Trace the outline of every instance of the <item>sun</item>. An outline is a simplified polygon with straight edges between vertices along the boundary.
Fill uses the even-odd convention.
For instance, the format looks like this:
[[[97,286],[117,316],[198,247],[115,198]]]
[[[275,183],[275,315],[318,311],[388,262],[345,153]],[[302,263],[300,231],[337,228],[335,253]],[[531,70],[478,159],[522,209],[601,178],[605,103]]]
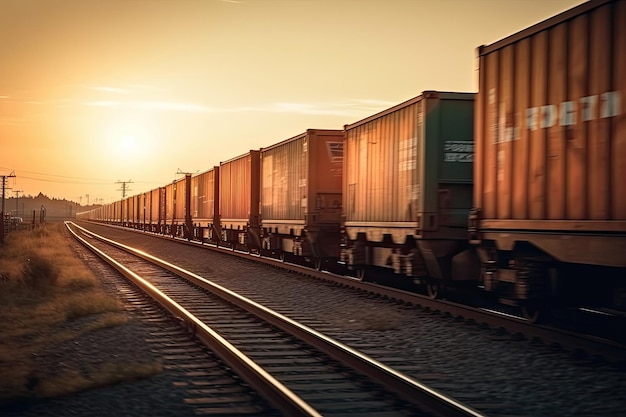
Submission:
[[[134,153],[138,150],[139,144],[138,138],[134,135],[130,134],[126,134],[120,138],[119,143],[120,151],[126,154],[130,153]]]

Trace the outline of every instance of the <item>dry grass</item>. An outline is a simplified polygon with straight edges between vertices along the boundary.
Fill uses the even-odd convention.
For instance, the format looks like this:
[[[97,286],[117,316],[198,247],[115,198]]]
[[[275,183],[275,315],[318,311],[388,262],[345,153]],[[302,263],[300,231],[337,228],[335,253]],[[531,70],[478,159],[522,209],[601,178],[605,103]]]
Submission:
[[[0,402],[5,402],[18,398],[63,395],[84,389],[152,375],[160,370],[160,364],[141,364],[125,365],[105,364],[99,369],[89,370],[88,374],[76,375],[72,369],[52,375],[43,376],[33,359],[44,347],[76,338],[83,334],[126,323],[128,319],[121,303],[108,295],[101,289],[95,276],[75,254],[69,244],[61,223],[49,223],[33,231],[24,230],[8,234],[6,242],[0,249],[0,367],[2,374],[0,381]],[[85,316],[80,326],[66,326]],[[33,375],[37,375],[36,388],[33,382]],[[62,392],[52,387],[63,387]]]

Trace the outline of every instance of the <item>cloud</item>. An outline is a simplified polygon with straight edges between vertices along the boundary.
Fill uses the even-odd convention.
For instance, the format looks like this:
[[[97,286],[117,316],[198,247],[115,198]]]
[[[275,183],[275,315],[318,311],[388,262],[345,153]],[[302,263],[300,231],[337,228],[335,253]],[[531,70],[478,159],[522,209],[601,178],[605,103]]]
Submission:
[[[275,111],[280,112],[317,115],[349,116],[353,117],[362,115],[365,112],[377,112],[381,110],[392,106],[397,103],[371,99],[352,99],[338,102],[312,103],[305,103],[283,102],[275,103]]]
[[[131,92],[131,90],[130,89],[114,87],[102,86],[91,86],[93,87],[89,87],[89,89],[97,91],[120,94],[127,94]]]
[[[125,108],[134,109],[158,110],[171,111],[196,112],[202,112],[206,113],[211,112],[216,112],[213,108],[202,105],[191,103],[177,102],[157,101],[125,102],[109,100],[101,100],[99,101],[90,101],[85,103],[87,106]]]
[[[91,101],[84,103],[89,106],[152,110],[161,111],[170,111],[200,113],[231,113],[258,112],[315,115],[343,116],[356,117],[369,113],[375,113],[398,103],[371,99],[352,99],[338,102],[278,102],[252,106],[230,107],[213,107],[195,103],[171,101],[136,101],[132,102],[108,100]]]

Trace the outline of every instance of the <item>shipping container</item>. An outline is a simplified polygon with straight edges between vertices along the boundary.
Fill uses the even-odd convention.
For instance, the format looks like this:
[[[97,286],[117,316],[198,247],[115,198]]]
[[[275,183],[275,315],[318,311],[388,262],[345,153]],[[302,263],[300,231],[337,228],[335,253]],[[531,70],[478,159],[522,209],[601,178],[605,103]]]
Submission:
[[[164,198],[165,189],[164,187],[160,187],[150,191],[150,199],[149,199],[151,203],[149,207],[150,224],[152,225],[153,231],[160,231],[165,219],[164,210],[165,196]]]
[[[191,230],[191,226],[189,214],[190,206],[190,180],[191,176],[188,173],[184,178],[180,178],[165,186],[165,218],[166,234],[170,234],[177,237],[187,237]]]
[[[341,208],[343,145],[343,132],[339,130],[319,130],[309,129],[304,133],[266,148],[262,148],[260,154],[260,181],[261,193],[260,197],[262,240],[263,249],[283,257],[288,254],[309,258],[318,268],[322,268],[324,262],[339,256],[339,233],[341,218]]]
[[[114,222],[120,225],[123,221],[123,214],[122,210],[123,204],[123,200],[118,200],[113,203],[112,220]]]
[[[490,265],[485,278],[487,287],[496,288],[499,281],[514,284],[513,299],[545,298],[555,286],[546,282],[546,268],[554,269],[555,262],[626,268],[626,172],[626,115],[623,110],[626,99],[626,0],[593,0],[492,44],[479,48],[479,93],[477,98],[474,209],[470,218],[470,236],[474,244],[481,245],[480,254],[485,265]],[[527,272],[530,257],[540,284],[535,285],[519,278],[519,269]]]
[[[192,192],[191,199],[191,215],[194,226],[194,235],[196,239],[216,243],[219,241],[217,232],[219,227],[219,167],[215,167],[207,171],[191,177],[191,188]]]
[[[225,243],[234,248],[240,245],[255,250],[260,248],[259,227],[259,201],[260,173],[259,169],[260,151],[252,150],[245,154],[220,163],[219,172],[219,195],[221,243]]]
[[[468,213],[472,205],[473,117],[474,93],[425,91],[419,96],[358,122],[345,126],[343,186],[344,230],[347,242],[341,259],[362,274],[371,266],[393,269],[396,273],[416,278],[423,277],[439,280],[450,278],[449,259],[466,250]]]
[[[140,195],[141,206],[140,209],[139,220],[142,226],[143,231],[149,229],[148,225],[150,224],[150,217],[149,208],[151,203],[150,200],[150,196],[151,196],[150,192],[145,192]]]

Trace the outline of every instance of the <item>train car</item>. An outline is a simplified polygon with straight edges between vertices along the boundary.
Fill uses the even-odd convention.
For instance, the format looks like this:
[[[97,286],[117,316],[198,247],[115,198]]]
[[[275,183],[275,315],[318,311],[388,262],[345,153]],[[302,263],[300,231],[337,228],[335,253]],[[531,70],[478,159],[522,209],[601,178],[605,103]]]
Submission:
[[[460,279],[476,278],[476,264],[467,243],[467,216],[472,205],[473,117],[474,93],[425,91],[415,98],[345,127],[343,186],[343,240],[341,252],[341,262],[354,270],[359,278],[365,278],[369,271],[392,272],[416,283],[426,285],[431,296],[436,297],[444,285],[454,277]]]
[[[260,150],[260,208],[262,248],[272,254],[277,254],[282,260],[289,256],[303,257],[311,261],[319,270],[328,261],[337,260],[339,256],[339,243],[340,239],[343,145],[343,132],[339,130],[316,130],[310,129],[301,134]]]
[[[626,0],[594,0],[581,5],[492,44],[479,48],[479,90],[476,109],[476,139],[474,205],[469,221],[471,242],[478,247],[482,265],[481,279],[485,288],[497,294],[503,302],[521,306],[528,317],[534,317],[549,305],[579,303],[624,308],[626,304],[626,149],[626,116],[623,109],[626,98]]]
[[[252,150],[244,154],[221,163],[219,167],[219,203],[220,211],[219,244],[251,251],[259,251],[261,247],[260,237],[259,204],[260,170],[259,171],[260,150]]]
[[[122,211],[123,204],[123,200],[118,200],[112,203],[111,214],[111,222],[114,224],[121,225],[123,222],[123,209]]]
[[[219,167],[216,166],[209,170],[194,176],[191,179],[191,198],[190,213],[193,223],[193,234],[195,239],[205,242],[217,243],[220,240],[218,231],[219,227]]]
[[[192,227],[188,209],[190,206],[190,174],[186,174],[184,178],[177,179],[166,185],[163,190],[165,203],[165,215],[164,219],[165,227],[165,234],[171,235],[175,237],[190,237]]]
[[[164,233],[165,223],[166,200],[165,197],[165,187],[160,187],[155,189],[154,189],[149,192],[150,196],[149,198],[150,204],[148,209],[150,222],[146,230],[157,233]]]

